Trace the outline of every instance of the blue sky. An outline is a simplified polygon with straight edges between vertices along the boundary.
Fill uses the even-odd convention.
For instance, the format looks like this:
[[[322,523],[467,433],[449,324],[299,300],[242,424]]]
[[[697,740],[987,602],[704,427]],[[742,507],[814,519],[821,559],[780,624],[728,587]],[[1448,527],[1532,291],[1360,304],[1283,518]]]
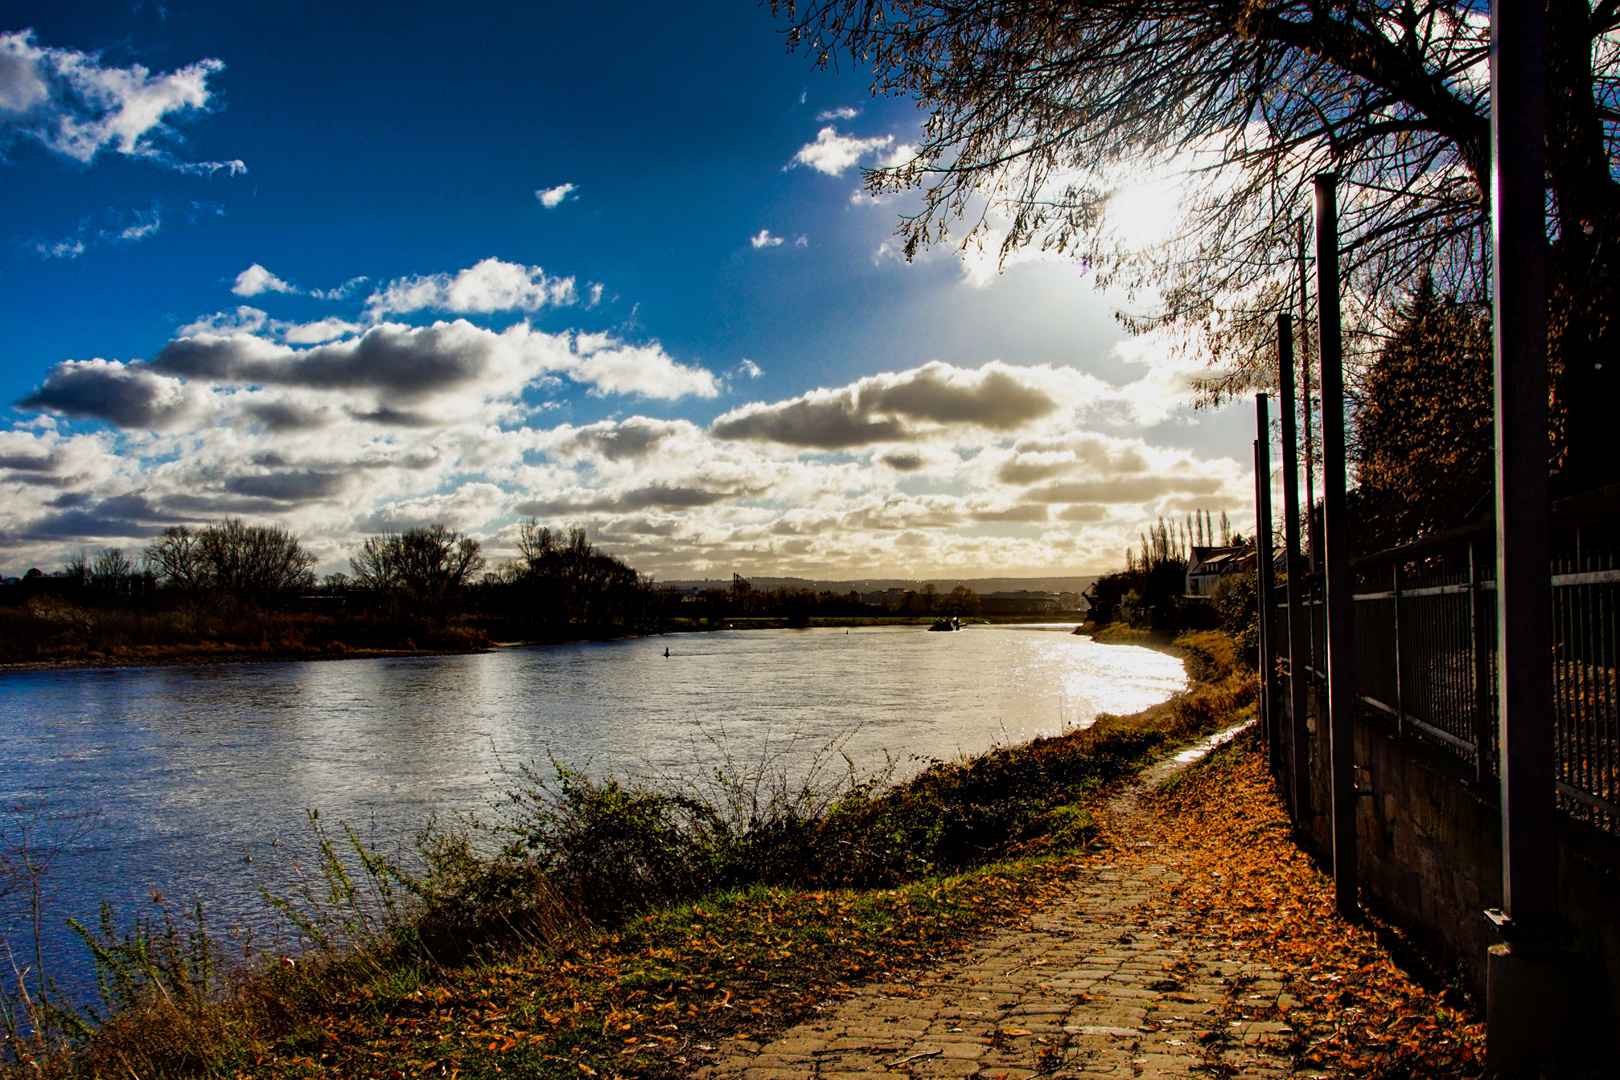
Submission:
[[[6,207],[0,281],[0,572],[52,566],[81,547],[141,547],[166,525],[240,516],[292,526],[333,571],[366,533],[440,521],[478,536],[499,556],[522,518],[587,525],[601,543],[657,576],[1084,573],[1106,569],[1151,518],[1201,507],[1242,517],[1251,497],[1245,411],[1194,412],[1183,404],[1188,365],[1151,340],[1124,341],[1111,315],[1124,298],[1099,295],[1075,264],[1032,256],[998,272],[993,258],[938,250],[908,265],[894,254],[894,227],[909,200],[863,195],[859,168],[901,159],[923,119],[908,100],[872,100],[863,71],[824,72],[785,50],[780,24],[756,4],[489,4],[448,13],[441,5],[236,4],[0,4],[0,195]]]

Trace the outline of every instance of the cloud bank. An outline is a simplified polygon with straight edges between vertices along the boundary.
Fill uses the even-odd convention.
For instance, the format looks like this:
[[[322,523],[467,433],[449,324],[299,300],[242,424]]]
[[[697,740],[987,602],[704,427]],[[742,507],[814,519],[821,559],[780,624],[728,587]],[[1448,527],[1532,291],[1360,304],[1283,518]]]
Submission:
[[[190,321],[147,360],[63,360],[16,406],[24,417],[0,434],[0,557],[9,572],[54,563],[82,545],[141,546],[164,527],[236,514],[285,523],[301,534],[329,569],[339,569],[367,533],[440,521],[479,536],[497,557],[510,551],[518,521],[532,515],[550,524],[582,524],[606,547],[660,577],[762,572],[830,576],[882,574],[1087,573],[1113,565],[1149,519],[1202,507],[1243,517],[1251,486],[1247,465],[1154,445],[1126,430],[1165,415],[1177,373],[1148,350],[1126,356],[1143,376],[1119,385],[1062,365],[924,363],[786,397],[751,400],[739,394],[765,371],[750,359],[731,363],[727,377],[616,332],[541,329],[531,313],[569,310],[574,284],[538,268],[487,260],[461,271],[392,279],[339,313],[303,323],[274,316],[295,288],[256,263],[236,279],[265,307],[239,305]],[[608,417],[582,423],[571,410],[591,398],[602,401]]]

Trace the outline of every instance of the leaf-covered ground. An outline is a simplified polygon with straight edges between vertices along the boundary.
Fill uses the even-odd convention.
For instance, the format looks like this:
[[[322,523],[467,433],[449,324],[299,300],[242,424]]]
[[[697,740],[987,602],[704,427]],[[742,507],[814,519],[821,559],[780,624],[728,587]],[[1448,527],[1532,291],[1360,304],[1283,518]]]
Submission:
[[[386,994],[374,980],[331,1002],[298,1031],[244,1059],[234,1071],[242,1077],[483,1077],[676,1076],[707,1059],[722,1039],[764,1039],[841,997],[855,982],[929,965],[959,950],[977,929],[1018,918],[1060,890],[1074,867],[1064,860],[1037,860],[896,890],[816,892],[760,887],[662,911],[617,931],[567,947],[521,952]]]
[[[1370,915],[1353,924],[1338,916],[1332,882],[1290,838],[1288,818],[1266,773],[1263,746],[1248,737],[1216,754],[1145,804],[1147,833],[1157,855],[1185,875],[1160,903],[1139,913],[1139,920],[1169,919],[1201,941],[1223,943],[1233,955],[1259,961],[1283,973],[1290,983],[1275,1016],[1245,998],[1241,979],[1231,979],[1227,1021],[1282,1019],[1292,1028],[1297,1066],[1328,1076],[1473,1078],[1484,1076],[1484,1021],[1453,973],[1423,962],[1423,950],[1396,928]],[[1410,971],[1394,963],[1392,949],[1408,959]]]

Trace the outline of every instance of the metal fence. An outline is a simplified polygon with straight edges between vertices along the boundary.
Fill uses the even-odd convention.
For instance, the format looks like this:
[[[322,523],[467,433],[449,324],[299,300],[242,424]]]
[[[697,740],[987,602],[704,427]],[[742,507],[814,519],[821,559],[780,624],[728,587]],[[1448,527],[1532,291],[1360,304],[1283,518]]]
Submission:
[[[1487,541],[1472,539],[1444,545],[1420,544],[1359,561],[1354,568],[1353,600],[1357,697],[1365,706],[1389,719],[1402,735],[1421,740],[1468,763],[1482,782],[1495,775],[1497,755],[1496,616],[1494,558]],[[1565,813],[1620,835],[1620,570],[1616,552],[1605,550],[1560,556],[1552,568],[1553,667],[1558,803]],[[1311,658],[1306,667],[1313,682],[1325,684],[1326,631],[1320,574],[1302,581],[1301,602],[1309,616]],[[1286,641],[1286,603],[1279,605],[1272,641]]]

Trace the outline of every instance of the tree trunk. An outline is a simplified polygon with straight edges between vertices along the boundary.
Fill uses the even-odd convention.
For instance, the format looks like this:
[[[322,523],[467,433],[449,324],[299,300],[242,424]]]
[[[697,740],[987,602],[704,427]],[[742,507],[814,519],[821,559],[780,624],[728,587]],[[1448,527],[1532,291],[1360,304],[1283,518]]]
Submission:
[[[1547,163],[1557,231],[1549,265],[1550,313],[1553,400],[1555,467],[1554,495],[1583,491],[1620,480],[1620,426],[1613,418],[1613,405],[1620,396],[1620,365],[1614,358],[1620,338],[1613,315],[1620,297],[1620,187],[1612,177],[1593,91],[1591,18],[1586,0],[1549,0],[1547,10]]]

